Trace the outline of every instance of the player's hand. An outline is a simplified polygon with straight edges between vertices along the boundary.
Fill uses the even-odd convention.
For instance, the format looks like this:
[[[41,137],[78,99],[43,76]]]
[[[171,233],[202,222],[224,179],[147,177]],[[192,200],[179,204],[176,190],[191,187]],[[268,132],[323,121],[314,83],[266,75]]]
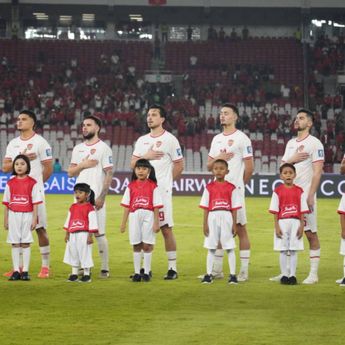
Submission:
[[[96,210],[97,210],[101,209],[104,205],[105,200],[103,199],[105,198],[102,198],[98,197],[95,201],[95,206]]]
[[[4,222],[4,229],[7,230],[8,230],[8,222]]]
[[[309,158],[309,154],[305,152],[297,152],[288,160],[294,163],[293,164],[301,162]]]
[[[69,232],[66,232],[65,237],[65,242],[67,243],[69,240]]]
[[[32,152],[31,153],[27,153],[27,148],[25,148],[23,152],[22,153],[22,154],[27,156],[28,157],[30,161],[35,160],[37,157],[36,153]]]
[[[276,229],[275,227],[275,232],[277,237],[280,238],[284,237],[283,236],[283,234],[280,228],[281,227],[277,227]]]
[[[80,164],[83,169],[93,168],[94,167],[98,164],[98,160],[93,159],[89,159],[89,156],[91,155],[87,155],[82,161]]]
[[[93,238],[91,232],[88,236],[87,240],[87,244],[89,245],[93,243]]]
[[[315,201],[314,195],[308,195],[307,200],[307,204],[310,212],[312,213],[314,211],[314,207]]]
[[[157,233],[160,231],[159,222],[154,222],[153,226],[153,230],[156,234]]]
[[[123,233],[126,231],[126,226],[124,225],[123,224],[120,228],[120,232]]]
[[[36,229],[37,224],[37,220],[35,219],[33,219],[31,225],[31,229],[32,231]]]
[[[237,224],[233,224],[232,231],[232,232],[234,238],[237,234]]]
[[[223,152],[217,156],[217,159],[222,159],[226,161],[227,161],[231,160],[234,156],[234,153],[232,152]]]
[[[164,152],[162,151],[157,150],[153,150],[153,144],[145,155],[145,159],[150,160],[159,160],[164,157]]]
[[[209,229],[208,225],[207,225],[203,227],[203,232],[206,238],[207,236],[208,238],[209,233]]]

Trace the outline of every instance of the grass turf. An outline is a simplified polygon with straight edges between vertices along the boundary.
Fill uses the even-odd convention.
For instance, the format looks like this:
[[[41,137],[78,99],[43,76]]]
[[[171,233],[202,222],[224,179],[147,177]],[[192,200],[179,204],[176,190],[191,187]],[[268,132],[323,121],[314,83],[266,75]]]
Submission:
[[[216,280],[212,285],[202,285],[196,277],[205,272],[206,251],[203,247],[202,222],[202,211],[197,207],[200,197],[174,197],[175,233],[178,246],[178,258],[179,280],[166,282],[162,278],[168,269],[162,236],[158,234],[156,247],[153,256],[153,280],[149,283],[133,283],[127,278],[133,271],[131,247],[128,242],[128,234],[119,234],[119,226],[123,211],[119,204],[120,196],[109,196],[107,200],[108,214],[107,234],[110,250],[111,279],[103,280],[97,278],[100,264],[95,243],[94,248],[95,267],[93,271],[93,281],[89,284],[67,283],[66,279],[70,272],[70,267],[62,263],[64,244],[62,227],[72,196],[48,195],[47,199],[52,258],[51,262],[53,277],[47,280],[41,280],[35,277],[39,269],[40,261],[36,234],[32,251],[31,272],[32,278],[30,282],[8,282],[5,277],[0,277],[0,344],[150,344],[291,344],[343,344],[345,289],[336,285],[334,281],[342,276],[342,257],[338,254],[340,233],[339,217],[336,213],[339,199],[321,199],[318,204],[319,220],[319,233],[322,249],[320,271],[320,282],[314,286],[282,286],[268,281],[269,277],[278,273],[278,254],[272,251],[273,237],[273,217],[267,211],[269,198],[247,198],[248,227],[252,244],[252,252],[249,282],[230,287],[225,280]],[[5,243],[7,234],[3,230],[0,235],[0,273],[11,268],[10,246]],[[301,283],[309,271],[308,249],[299,255],[297,277]],[[228,272],[226,261],[223,269]]]

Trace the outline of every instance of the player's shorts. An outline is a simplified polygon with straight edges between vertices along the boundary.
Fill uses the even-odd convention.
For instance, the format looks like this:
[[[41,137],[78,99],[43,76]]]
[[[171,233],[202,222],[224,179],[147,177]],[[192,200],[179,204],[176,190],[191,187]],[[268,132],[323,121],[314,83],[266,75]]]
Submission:
[[[225,211],[221,210],[219,211],[213,211],[208,213],[208,219],[209,235],[205,238],[204,243],[204,247],[208,249],[217,249],[218,243],[220,242],[224,250],[234,249],[236,246],[232,231],[233,224],[233,220],[232,215],[230,211]]]
[[[129,240],[131,245],[136,245],[142,243],[150,244],[155,245],[155,234],[153,230],[154,218],[154,212],[149,210],[139,209],[129,214]]]
[[[310,231],[313,233],[317,233],[317,206],[316,199],[315,201],[312,213],[308,213],[304,215],[305,224],[304,229],[304,231]]]
[[[66,244],[66,247],[63,262],[70,265],[75,267],[88,268],[93,267],[94,265],[92,257],[92,244],[87,244],[88,232],[84,231],[79,231],[81,232],[70,233],[69,240]]]
[[[161,187],[158,187],[161,194],[162,202],[164,207],[159,209],[159,223],[160,227],[162,227],[166,225],[171,228],[174,225],[173,220],[172,196],[172,192],[168,191]]]
[[[33,238],[31,228],[33,212],[14,212],[8,209],[8,221],[9,227],[7,239],[7,243],[13,244],[28,243],[33,243]]]
[[[97,210],[96,211],[97,220],[98,224],[98,233],[96,237],[100,235],[104,235],[106,231],[106,207],[105,202],[103,206],[101,209]]]
[[[283,238],[278,238],[274,232],[274,251],[285,251],[290,250],[297,251],[304,250],[303,237],[299,240],[297,236],[298,229],[300,225],[300,220],[298,219],[288,218],[290,219],[280,219],[278,222],[281,230],[283,234]]]
[[[245,202],[245,198],[244,194],[241,193],[240,202],[242,207],[241,208],[237,210],[237,224],[244,225],[247,223],[246,209]]]

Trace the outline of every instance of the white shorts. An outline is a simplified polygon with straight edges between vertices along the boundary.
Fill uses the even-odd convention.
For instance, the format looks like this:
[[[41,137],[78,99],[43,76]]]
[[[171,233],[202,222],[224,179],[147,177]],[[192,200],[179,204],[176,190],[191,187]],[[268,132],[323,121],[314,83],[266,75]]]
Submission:
[[[300,225],[300,220],[291,218],[287,219],[282,219],[278,221],[280,228],[283,233],[283,238],[278,238],[274,232],[274,251],[285,251],[290,250],[297,251],[304,250],[303,235],[301,239],[298,239],[297,234],[298,229]]]
[[[305,224],[304,229],[304,231],[310,231],[313,233],[317,233],[317,205],[316,200],[315,198],[314,208],[312,213],[308,213],[304,215]]]
[[[92,244],[87,244],[88,232],[84,231],[74,233],[70,233],[69,240],[66,244],[66,247],[63,262],[70,265],[75,267],[88,268],[93,267],[94,265],[92,257]]]
[[[166,225],[169,227],[173,227],[174,223],[173,222],[173,218],[172,199],[172,195],[171,191],[167,191],[167,190],[161,187],[158,187],[161,194],[162,202],[164,207],[159,209],[159,223],[160,227],[162,227]]]
[[[345,256],[345,241],[342,237],[340,243],[340,255],[341,255]]]
[[[209,234],[204,240],[204,247],[208,249],[217,249],[218,243],[220,242],[224,250],[233,249],[236,247],[235,241],[232,233],[233,221],[232,215],[230,211],[213,211],[208,213],[208,220]]]
[[[43,201],[43,202],[37,205],[37,213],[38,219],[36,227],[36,229],[38,229],[42,228],[47,229],[47,215],[46,210],[45,199],[44,194],[42,195]]]
[[[241,208],[237,210],[237,219],[236,223],[241,225],[245,225],[247,222],[246,209],[245,202],[245,198],[244,194],[241,193],[240,202],[242,207]]]
[[[139,209],[129,214],[129,240],[131,245],[136,245],[142,243],[151,244],[155,244],[155,234],[153,230],[154,218],[154,214],[151,210]]]
[[[102,208],[98,210],[96,210],[96,213],[98,225],[98,232],[97,236],[101,235],[105,235],[106,229],[106,205],[104,204]]]
[[[28,243],[33,243],[33,238],[31,229],[32,219],[32,212],[14,212],[8,209],[8,224],[9,226],[7,239],[7,243],[13,244]]]

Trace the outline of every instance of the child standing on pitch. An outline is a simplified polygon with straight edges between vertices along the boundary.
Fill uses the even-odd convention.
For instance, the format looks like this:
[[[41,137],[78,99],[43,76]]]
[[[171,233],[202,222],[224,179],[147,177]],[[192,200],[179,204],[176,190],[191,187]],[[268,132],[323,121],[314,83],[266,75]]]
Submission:
[[[309,210],[303,189],[293,184],[296,175],[296,171],[294,165],[285,162],[280,168],[280,177],[283,181],[283,184],[274,189],[269,209],[269,212],[274,214],[275,233],[274,234],[274,251],[280,251],[280,265],[282,276],[280,280],[281,284],[297,285],[296,275],[297,261],[297,251],[304,250],[303,241],[304,219],[304,214],[309,212]],[[287,263],[288,257],[288,251],[290,254],[290,276],[288,273],[288,267]]]
[[[237,284],[236,269],[235,243],[237,210],[241,208],[239,196],[235,186],[225,180],[225,176],[229,173],[227,161],[218,158],[213,164],[212,170],[215,180],[207,185],[203,193],[202,198],[199,206],[204,209],[204,214],[203,231],[205,236],[204,247],[208,249],[207,262],[207,273],[203,278],[201,282],[207,284],[212,283],[213,279],[211,274],[215,258],[215,254],[218,244],[221,243],[222,247],[228,254],[228,261],[230,270],[230,274],[228,284]]]
[[[340,286],[345,287],[345,194],[343,194],[337,211],[338,212],[340,216],[341,230],[341,238],[340,251],[340,255],[343,255],[344,257],[344,266],[343,264],[344,269],[344,273],[343,278],[337,281],[337,283],[340,283]]]
[[[78,281],[78,272],[79,268],[83,268],[83,276],[79,281],[86,283],[91,282],[91,267],[93,267],[92,250],[93,234],[98,232],[97,218],[94,206],[95,204],[95,195],[88,184],[84,183],[77,183],[74,187],[74,195],[76,202],[70,207],[64,227],[66,234],[65,238],[66,246],[63,262],[72,266],[72,273],[67,280],[70,282],[74,282]]]
[[[151,278],[150,276],[152,255],[153,247],[155,243],[155,233],[159,231],[159,208],[163,208],[161,197],[157,187],[157,182],[154,169],[147,159],[139,159],[136,162],[132,176],[132,180],[128,186],[121,201],[121,205],[125,207],[120,231],[124,233],[126,229],[126,224],[129,217],[129,236],[130,244],[133,245],[134,273],[132,277],[132,282],[140,282],[142,278],[144,282],[149,282]],[[144,272],[143,276],[140,275],[141,259],[141,253],[142,249],[144,253]]]
[[[31,170],[30,161],[27,156],[21,154],[16,156],[13,162],[12,169],[14,177],[7,182],[3,198],[3,203],[6,207],[4,215],[4,228],[8,230],[7,243],[12,244],[12,250],[13,272],[9,279],[13,281],[21,279],[26,281],[30,280],[29,272],[30,256],[31,252],[30,245],[33,241],[32,232],[36,227],[37,223],[37,205],[42,203],[42,197],[38,186],[36,180],[28,176]],[[21,249],[22,251],[23,266],[21,275],[19,270]]]

